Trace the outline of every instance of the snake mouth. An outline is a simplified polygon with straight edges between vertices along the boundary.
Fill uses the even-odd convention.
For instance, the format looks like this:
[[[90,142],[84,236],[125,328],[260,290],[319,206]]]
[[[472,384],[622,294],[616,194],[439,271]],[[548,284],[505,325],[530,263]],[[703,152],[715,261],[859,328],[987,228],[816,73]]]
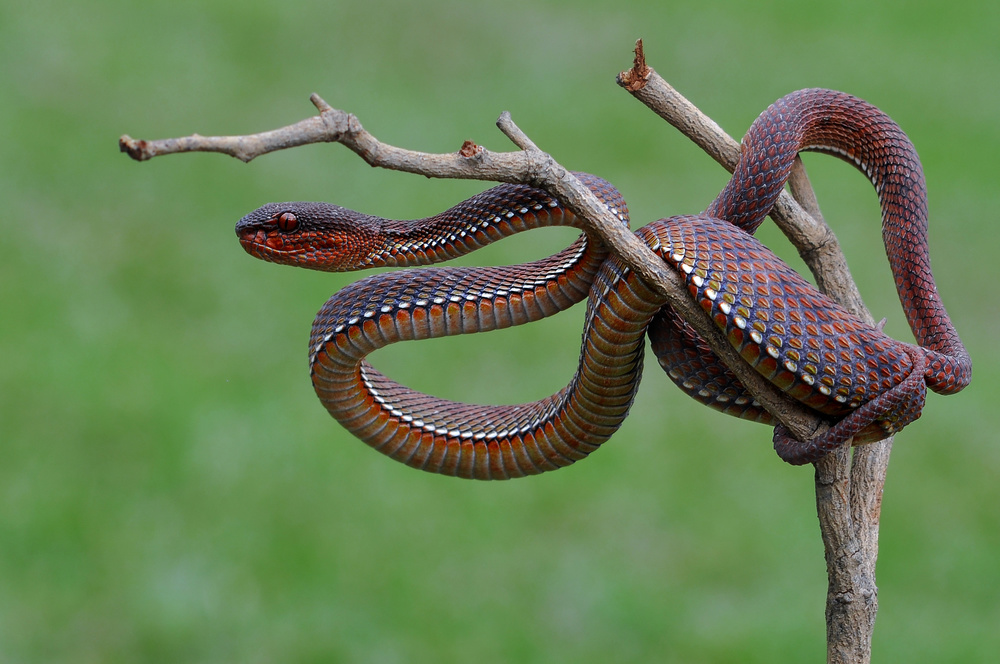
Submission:
[[[288,258],[307,253],[307,249],[303,247],[291,247],[287,245],[281,233],[258,228],[243,228],[237,230],[239,242],[248,253],[256,257],[272,261],[283,261]]]

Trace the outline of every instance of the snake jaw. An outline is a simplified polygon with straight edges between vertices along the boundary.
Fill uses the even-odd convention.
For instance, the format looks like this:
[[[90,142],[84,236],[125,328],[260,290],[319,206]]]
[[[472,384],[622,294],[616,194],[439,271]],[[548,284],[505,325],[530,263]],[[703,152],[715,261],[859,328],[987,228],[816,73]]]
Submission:
[[[307,253],[305,249],[287,246],[281,233],[275,229],[270,231],[262,229],[246,229],[239,233],[239,240],[244,249],[253,256],[269,262],[284,263],[290,263],[297,262],[294,257]]]
[[[278,214],[262,221],[252,221],[245,223],[246,219],[242,220],[236,229],[239,241],[247,253],[255,257],[269,262],[282,263],[295,263],[294,256],[305,252],[303,248],[297,248],[292,244],[286,243],[284,233],[276,226]]]

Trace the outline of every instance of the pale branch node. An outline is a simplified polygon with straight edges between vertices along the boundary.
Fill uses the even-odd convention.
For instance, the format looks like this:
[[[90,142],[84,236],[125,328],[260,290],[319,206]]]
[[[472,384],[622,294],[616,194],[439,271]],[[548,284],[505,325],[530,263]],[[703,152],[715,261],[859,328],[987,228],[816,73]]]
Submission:
[[[855,448],[852,456],[847,445],[816,462],[817,509],[824,542],[828,570],[827,627],[828,662],[870,662],[871,638],[878,606],[875,572],[878,548],[878,529],[882,495],[892,441],[890,437],[883,441]],[[873,319],[862,300],[835,235],[825,223],[801,160],[797,160],[789,182],[790,194],[783,192],[770,215],[796,248],[813,273],[820,289],[860,318],[872,324]],[[739,157],[739,144],[646,64],[641,40],[636,43],[634,66],[617,77],[619,84],[694,142],[732,173]]]

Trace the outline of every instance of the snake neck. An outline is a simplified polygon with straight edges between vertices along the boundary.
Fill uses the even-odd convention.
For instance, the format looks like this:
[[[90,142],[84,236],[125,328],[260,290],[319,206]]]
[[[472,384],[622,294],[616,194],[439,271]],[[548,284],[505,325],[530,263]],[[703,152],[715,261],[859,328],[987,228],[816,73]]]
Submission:
[[[971,361],[937,291],[929,259],[927,194],[922,167],[912,142],[891,118],[872,105],[842,92],[807,88],[776,101],[751,126],[743,140],[740,159],[733,176],[705,214],[723,219],[753,234],[774,205],[789,176],[798,151],[827,152],[852,164],[866,175],[877,191],[882,215],[883,238],[900,300],[915,338],[928,355],[927,374],[929,387],[941,393],[958,392],[971,380]]]
[[[550,226],[581,227],[578,218],[543,190],[521,185],[503,184],[485,191],[435,216],[414,220],[377,219],[380,229],[365,267],[408,267],[434,264],[463,256],[496,241],[523,231]],[[584,173],[576,173],[577,177],[627,226],[628,212],[625,202],[616,189],[603,179]]]

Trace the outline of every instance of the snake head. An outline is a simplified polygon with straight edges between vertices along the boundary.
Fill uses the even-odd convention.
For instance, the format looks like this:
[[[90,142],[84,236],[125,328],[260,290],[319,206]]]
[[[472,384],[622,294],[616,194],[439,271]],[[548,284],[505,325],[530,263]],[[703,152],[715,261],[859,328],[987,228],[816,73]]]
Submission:
[[[370,266],[369,258],[380,234],[380,225],[377,218],[367,216],[351,210],[327,203],[289,202],[268,204],[243,217],[236,226],[236,233],[242,246],[251,255],[266,261],[299,266],[322,271],[349,271]]]

